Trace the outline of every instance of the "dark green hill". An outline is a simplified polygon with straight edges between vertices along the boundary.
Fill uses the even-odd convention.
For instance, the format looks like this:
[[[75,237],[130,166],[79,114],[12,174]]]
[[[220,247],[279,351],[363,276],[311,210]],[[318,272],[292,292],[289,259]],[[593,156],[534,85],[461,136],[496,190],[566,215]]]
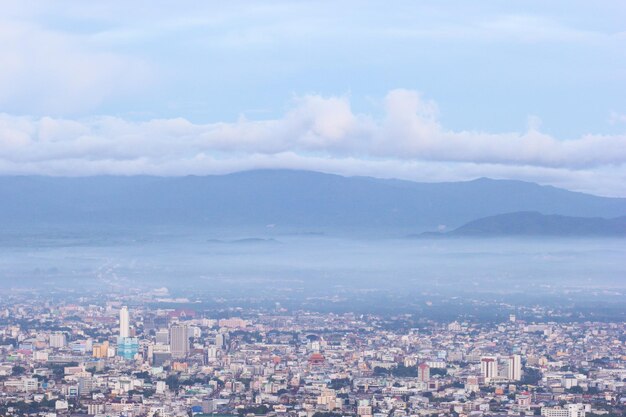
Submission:
[[[528,236],[591,237],[595,236],[612,237],[626,237],[626,216],[609,219],[595,217],[593,218],[564,216],[560,215],[544,215],[537,212],[516,212],[486,217],[472,221],[445,235],[449,236],[465,236],[470,237],[493,236]]]

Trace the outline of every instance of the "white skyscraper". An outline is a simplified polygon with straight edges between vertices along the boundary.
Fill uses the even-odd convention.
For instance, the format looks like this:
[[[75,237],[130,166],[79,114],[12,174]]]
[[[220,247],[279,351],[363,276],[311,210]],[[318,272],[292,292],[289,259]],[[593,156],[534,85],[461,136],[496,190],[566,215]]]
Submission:
[[[521,374],[522,370],[521,361],[521,355],[513,355],[508,358],[508,367],[507,369],[508,373],[507,378],[512,381],[517,381],[521,380]]]
[[[127,306],[123,306],[120,310],[119,325],[120,325],[119,330],[119,337],[121,338],[125,338],[130,337],[129,318],[129,313],[128,308]]]
[[[498,361],[496,357],[483,357],[480,362],[481,364],[481,372],[483,377],[490,379],[498,377]]]
[[[171,354],[173,358],[183,358],[187,356],[189,349],[189,335],[188,328],[186,325],[179,324],[175,325],[172,325],[170,329],[170,348]]]

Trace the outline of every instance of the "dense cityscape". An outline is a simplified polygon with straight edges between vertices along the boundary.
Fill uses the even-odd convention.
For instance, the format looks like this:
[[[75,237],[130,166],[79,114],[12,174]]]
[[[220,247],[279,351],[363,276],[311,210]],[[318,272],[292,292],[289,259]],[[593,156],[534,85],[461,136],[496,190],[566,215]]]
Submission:
[[[517,0],[170,1],[2,0],[0,7],[0,417],[626,417],[626,1]]]
[[[625,412],[626,351],[625,322],[554,321],[549,309],[541,310],[545,318],[540,321],[524,320],[512,313],[502,322],[442,321],[416,318],[412,314],[382,315],[289,310],[276,303],[272,308],[204,310],[183,299],[171,297],[166,289],[119,295],[51,297],[43,302],[27,291],[15,291],[3,298],[0,313],[0,416],[139,416],[166,417],[209,415],[322,417],[503,416],[541,415],[551,417],[620,416]]]

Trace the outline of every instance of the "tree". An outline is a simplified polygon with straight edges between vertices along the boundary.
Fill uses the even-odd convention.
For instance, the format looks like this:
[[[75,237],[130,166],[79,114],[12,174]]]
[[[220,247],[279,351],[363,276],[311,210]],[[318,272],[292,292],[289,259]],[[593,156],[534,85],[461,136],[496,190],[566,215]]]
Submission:
[[[25,372],[26,370],[27,369],[21,366],[17,365],[12,367],[12,375],[15,376],[23,375]]]
[[[243,416],[251,413],[257,415],[263,415],[267,414],[269,410],[268,406],[267,406],[263,404],[258,406],[239,409],[238,411],[238,415]]]
[[[376,366],[374,369],[374,375],[377,376],[387,376],[390,374],[390,370],[387,369],[383,367]]]
[[[168,376],[165,381],[166,385],[172,390],[177,392],[180,386],[180,381],[178,375],[173,374]]]
[[[391,370],[392,371],[392,375],[398,377],[417,377],[417,368],[418,367],[414,366],[407,367],[402,364],[399,364],[399,365]]]
[[[135,377],[144,380],[144,382],[151,382],[152,380],[150,373],[146,371],[142,371],[144,372],[139,372],[135,374]]]
[[[525,368],[523,377],[521,381],[522,384],[527,385],[536,385],[542,378],[542,373],[539,369],[535,368]]]
[[[349,378],[340,378],[336,379],[332,379],[329,385],[330,388],[337,390],[339,390],[345,387],[350,387],[351,383]]]

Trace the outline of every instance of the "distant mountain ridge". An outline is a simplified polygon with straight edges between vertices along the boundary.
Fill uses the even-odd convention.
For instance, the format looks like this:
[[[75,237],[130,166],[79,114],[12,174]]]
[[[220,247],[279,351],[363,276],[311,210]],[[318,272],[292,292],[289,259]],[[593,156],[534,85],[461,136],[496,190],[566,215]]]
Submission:
[[[508,236],[542,236],[575,237],[626,237],[626,216],[609,219],[596,217],[577,217],[557,215],[546,215],[536,212],[518,212],[514,213],[507,213],[483,218],[472,221],[452,231],[445,233],[423,233],[424,237],[442,236],[451,237],[485,237]]]
[[[164,228],[182,226],[200,230],[204,228],[236,228],[289,233],[380,232],[399,235],[434,230],[442,224],[450,230],[476,219],[506,213],[528,211],[579,217],[602,217],[611,218],[626,215],[626,199],[601,197],[520,181],[480,179],[466,182],[424,183],[363,177],[346,177],[315,172],[283,170],[257,170],[224,175],[172,177],[130,176],[59,177],[9,176],[0,177],[0,228],[20,230],[30,227],[44,227],[51,225],[69,229],[82,226],[130,229],[147,226]]]

